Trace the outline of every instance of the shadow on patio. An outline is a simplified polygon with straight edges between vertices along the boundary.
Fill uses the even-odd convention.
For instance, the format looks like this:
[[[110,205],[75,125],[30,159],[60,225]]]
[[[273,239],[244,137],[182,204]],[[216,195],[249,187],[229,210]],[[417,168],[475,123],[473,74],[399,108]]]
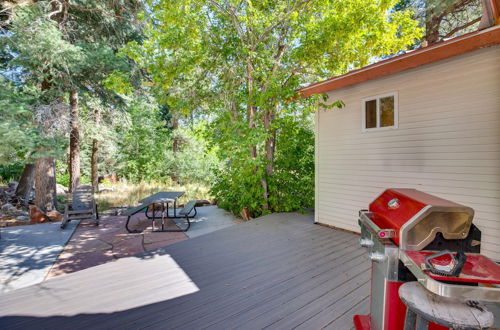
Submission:
[[[44,280],[52,265],[63,249],[66,243],[70,238],[79,222],[75,221],[68,225],[65,230],[59,230],[60,222],[38,224],[25,226],[15,226],[2,229],[2,236],[0,240],[0,293],[4,293],[40,282]]]

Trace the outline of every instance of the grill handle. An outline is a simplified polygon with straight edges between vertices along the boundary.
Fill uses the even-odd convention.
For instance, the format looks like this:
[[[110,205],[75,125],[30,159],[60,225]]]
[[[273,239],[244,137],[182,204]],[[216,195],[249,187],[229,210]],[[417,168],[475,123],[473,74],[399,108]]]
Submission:
[[[427,256],[425,259],[425,265],[428,270],[432,273],[437,275],[446,276],[459,276],[460,273],[467,259],[463,251],[458,251],[456,254],[456,258],[452,253],[452,252],[448,250],[444,250],[435,254]],[[432,260],[439,257],[445,255],[450,255],[450,260],[449,269],[440,269],[432,263]]]
[[[377,238],[382,239],[388,239],[392,238],[396,236],[396,231],[392,229],[382,229],[375,224],[371,219],[372,213],[366,210],[360,210],[359,213],[359,225],[364,224]],[[363,244],[359,243],[363,246]]]

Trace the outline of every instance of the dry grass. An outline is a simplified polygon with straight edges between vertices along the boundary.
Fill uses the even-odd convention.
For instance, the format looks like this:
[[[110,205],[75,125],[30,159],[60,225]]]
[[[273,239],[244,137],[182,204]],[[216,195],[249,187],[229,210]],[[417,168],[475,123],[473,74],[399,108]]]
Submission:
[[[180,186],[181,185],[169,185],[153,182],[143,182],[138,184],[134,184],[123,182],[113,184],[105,183],[100,185],[101,192],[95,195],[100,212],[101,211],[114,207],[128,207],[138,205],[138,201],[160,191],[184,191],[185,193],[178,201],[179,205],[194,199],[200,200],[202,199],[210,201],[214,199],[210,196],[208,187],[201,186],[192,184]]]

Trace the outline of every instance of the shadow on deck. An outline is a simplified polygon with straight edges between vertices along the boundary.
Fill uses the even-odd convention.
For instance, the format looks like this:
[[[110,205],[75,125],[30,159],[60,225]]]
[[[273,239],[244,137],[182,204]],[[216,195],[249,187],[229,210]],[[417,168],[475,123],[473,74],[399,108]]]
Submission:
[[[93,329],[125,328],[198,329],[206,328],[219,329],[225,328],[252,329],[270,328],[289,329],[295,328],[312,329],[324,328],[339,329],[351,329],[353,314],[368,313],[370,266],[366,252],[358,245],[357,235],[313,225],[312,217],[298,214],[274,214],[262,218],[168,246],[151,253],[127,258],[49,280],[37,285],[22,289],[0,296],[0,329],[22,328]]]

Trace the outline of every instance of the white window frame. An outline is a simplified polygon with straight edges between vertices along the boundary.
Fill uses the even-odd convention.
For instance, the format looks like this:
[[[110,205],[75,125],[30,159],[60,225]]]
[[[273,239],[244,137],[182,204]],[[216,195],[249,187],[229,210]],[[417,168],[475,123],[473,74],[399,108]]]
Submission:
[[[362,99],[361,124],[362,132],[377,131],[389,130],[398,128],[398,117],[399,119],[398,112],[398,92],[386,93],[368,97]],[[380,127],[380,99],[383,98],[388,97],[393,95],[394,99],[394,125],[392,126]],[[372,128],[366,128],[366,101],[376,100],[376,115],[377,123],[376,127]]]

